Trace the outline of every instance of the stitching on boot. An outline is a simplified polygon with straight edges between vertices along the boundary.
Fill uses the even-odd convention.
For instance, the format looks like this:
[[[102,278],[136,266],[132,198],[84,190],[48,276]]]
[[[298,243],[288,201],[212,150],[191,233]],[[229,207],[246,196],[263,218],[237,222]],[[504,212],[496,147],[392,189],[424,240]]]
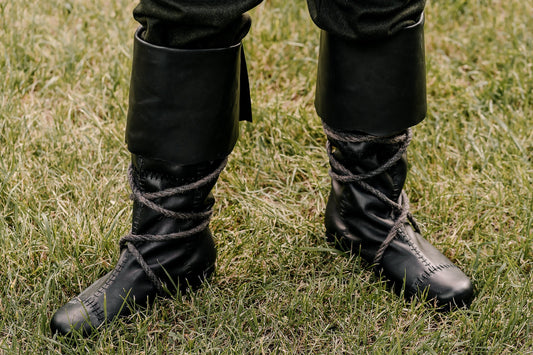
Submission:
[[[139,221],[140,221],[139,215],[145,207],[142,205],[141,204],[139,213],[135,214],[132,221],[132,230],[137,230],[139,225]]]
[[[407,244],[411,250],[415,253],[417,257],[426,267],[431,268],[433,265],[423,254],[419,248],[415,245],[411,239],[404,230],[402,227],[398,232],[399,235],[402,240],[407,243]]]
[[[79,302],[84,305],[88,310],[88,311],[96,316],[99,323],[102,323],[105,319],[105,312],[100,306],[98,302],[97,298],[103,295],[107,289],[114,281],[117,277],[119,273],[122,269],[127,260],[126,254],[124,255],[119,262],[112,271],[111,273],[102,286],[101,286],[90,296],[83,300],[79,297]]]
[[[132,222],[132,230],[137,230],[139,225],[140,219],[139,215],[142,214],[143,210],[145,206],[141,204],[139,208],[140,208],[139,213],[135,214],[133,219]],[[141,177],[142,171],[142,170],[138,171],[138,170],[132,168],[131,171],[132,174],[136,174]],[[139,169],[141,169],[143,165],[143,159],[139,157]],[[139,179],[142,181],[138,184],[142,190],[144,190],[144,186],[143,179]],[[130,196],[130,197],[133,201],[134,197],[135,196],[131,195]]]
[[[433,266],[431,267],[421,275],[417,278],[417,280],[413,283],[413,287],[414,289],[418,289],[423,286],[427,286],[427,282],[430,277],[436,273],[446,269],[455,268],[457,268],[457,266],[452,264],[440,264],[442,265]]]
[[[104,283],[94,294],[95,298],[101,296],[104,292],[115,280],[127,261],[128,257],[125,255],[120,259],[122,259],[116,266],[112,271],[111,273]]]
[[[339,208],[339,213],[340,217],[344,217],[346,216],[346,212],[347,202],[344,201],[347,199],[341,199],[338,204]]]
[[[95,316],[96,316],[98,323],[101,324],[105,319],[105,314],[104,310],[100,307],[96,299],[92,297],[90,297],[83,303],[89,312]]]

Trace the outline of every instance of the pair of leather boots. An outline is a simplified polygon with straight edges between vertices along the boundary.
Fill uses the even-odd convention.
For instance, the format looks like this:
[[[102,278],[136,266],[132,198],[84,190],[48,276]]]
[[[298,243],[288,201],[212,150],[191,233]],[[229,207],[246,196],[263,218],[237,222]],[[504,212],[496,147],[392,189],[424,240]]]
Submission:
[[[143,41],[143,28],[136,32],[126,138],[133,162],[128,172],[133,201],[132,232],[120,240],[120,256],[115,268],[57,311],[51,321],[51,331],[63,334],[81,333],[86,336],[104,324],[132,312],[136,306],[145,306],[159,296],[165,297],[199,286],[215,269],[216,251],[209,223],[214,200],[211,191],[237,140],[239,121],[251,119],[248,79],[241,45],[221,49],[183,50],[155,46]],[[322,32],[318,74],[316,106],[326,131],[331,169],[332,187],[325,214],[326,238],[336,248],[363,257],[399,291],[409,298],[423,294],[443,308],[468,306],[474,293],[469,278],[424,238],[409,211],[408,199],[403,191],[407,170],[405,153],[411,137],[409,128],[424,118],[426,109],[423,22],[419,23],[380,43],[355,43]]]

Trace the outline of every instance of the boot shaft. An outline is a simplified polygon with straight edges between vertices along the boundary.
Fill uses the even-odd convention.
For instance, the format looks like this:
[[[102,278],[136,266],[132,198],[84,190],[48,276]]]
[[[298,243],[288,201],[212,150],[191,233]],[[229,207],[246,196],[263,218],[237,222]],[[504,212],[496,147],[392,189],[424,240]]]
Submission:
[[[378,138],[363,142],[347,142],[329,138],[332,159],[340,164],[332,164],[332,171],[337,174],[342,175],[347,172],[343,168],[348,169],[351,175],[358,176],[370,176],[364,179],[368,184],[377,188],[391,200],[398,201],[404,186],[407,174],[407,157],[406,148],[401,148],[405,144],[392,138]],[[389,164],[386,169],[380,173],[373,175],[372,173],[382,168],[385,164]],[[399,156],[393,163],[388,163],[397,155]],[[359,137],[372,137],[364,134]]]
[[[366,246],[360,253],[368,260],[373,260],[387,235],[402,212],[402,191],[406,179],[407,169],[406,151],[411,137],[407,132],[394,137],[384,138],[367,135],[335,131],[325,125],[325,129],[328,136],[328,153],[330,158],[332,183],[325,215],[326,231],[349,231],[350,238],[331,242],[340,242],[339,248],[346,250],[351,250],[357,253],[360,245]]]
[[[137,235],[146,234],[163,234],[174,233],[195,228],[209,219],[211,209],[214,203],[214,198],[211,192],[224,165],[224,161],[212,161],[191,165],[183,165],[151,159],[133,155],[131,173],[132,184],[134,203],[132,217],[132,233]]]

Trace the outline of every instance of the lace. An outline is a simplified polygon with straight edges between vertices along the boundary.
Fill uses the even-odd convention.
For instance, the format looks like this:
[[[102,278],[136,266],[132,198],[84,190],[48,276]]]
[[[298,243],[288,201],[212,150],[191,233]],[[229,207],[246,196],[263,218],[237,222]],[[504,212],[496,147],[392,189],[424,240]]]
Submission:
[[[398,235],[402,226],[409,221],[417,233],[421,232],[413,216],[410,212],[409,199],[403,190],[401,193],[398,202],[393,201],[380,191],[364,181],[385,172],[400,160],[405,152],[412,138],[411,130],[409,129],[400,134],[388,137],[380,137],[364,134],[340,132],[333,129],[324,123],[323,126],[328,139],[327,144],[327,151],[332,169],[328,172],[332,178],[343,183],[355,183],[363,189],[372,194],[395,211],[398,216],[383,242],[380,246],[374,258],[374,264],[378,265],[381,261],[385,251],[391,243]],[[377,143],[391,145],[396,144],[400,144],[400,146],[393,156],[382,165],[372,171],[359,174],[355,174],[337,160],[333,154],[333,148],[332,141],[347,143]]]
[[[192,236],[204,230],[208,227],[212,213],[212,208],[206,211],[187,213],[177,212],[166,209],[154,202],[155,199],[182,195],[207,185],[215,182],[227,163],[226,158],[214,171],[202,178],[192,183],[179,186],[152,193],[142,191],[137,181],[132,166],[129,167],[128,174],[128,179],[132,192],[131,198],[136,201],[168,218],[179,220],[198,220],[199,222],[196,226],[190,229],[174,233],[153,235],[154,234],[143,234],[141,235],[130,233],[119,240],[120,248],[127,248],[129,252],[133,255],[149,279],[154,285],[160,294],[164,293],[165,285],[154,273],[134,244],[140,242],[160,242],[174,240]]]

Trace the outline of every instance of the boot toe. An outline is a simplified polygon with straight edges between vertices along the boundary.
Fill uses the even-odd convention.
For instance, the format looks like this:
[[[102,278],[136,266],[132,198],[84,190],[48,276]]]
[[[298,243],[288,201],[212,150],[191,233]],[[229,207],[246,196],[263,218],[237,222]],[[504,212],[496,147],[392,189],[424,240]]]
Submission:
[[[437,305],[442,307],[445,309],[468,307],[472,301],[474,290],[471,280],[458,268],[455,266],[443,269],[435,273],[428,278],[426,285],[428,289],[428,298],[434,299],[437,301]]]
[[[68,335],[75,332],[79,332],[86,336],[90,334],[95,327],[95,316],[91,315],[82,302],[78,299],[73,299],[58,310],[53,316],[50,323],[50,327],[53,334],[57,333],[61,335]]]

